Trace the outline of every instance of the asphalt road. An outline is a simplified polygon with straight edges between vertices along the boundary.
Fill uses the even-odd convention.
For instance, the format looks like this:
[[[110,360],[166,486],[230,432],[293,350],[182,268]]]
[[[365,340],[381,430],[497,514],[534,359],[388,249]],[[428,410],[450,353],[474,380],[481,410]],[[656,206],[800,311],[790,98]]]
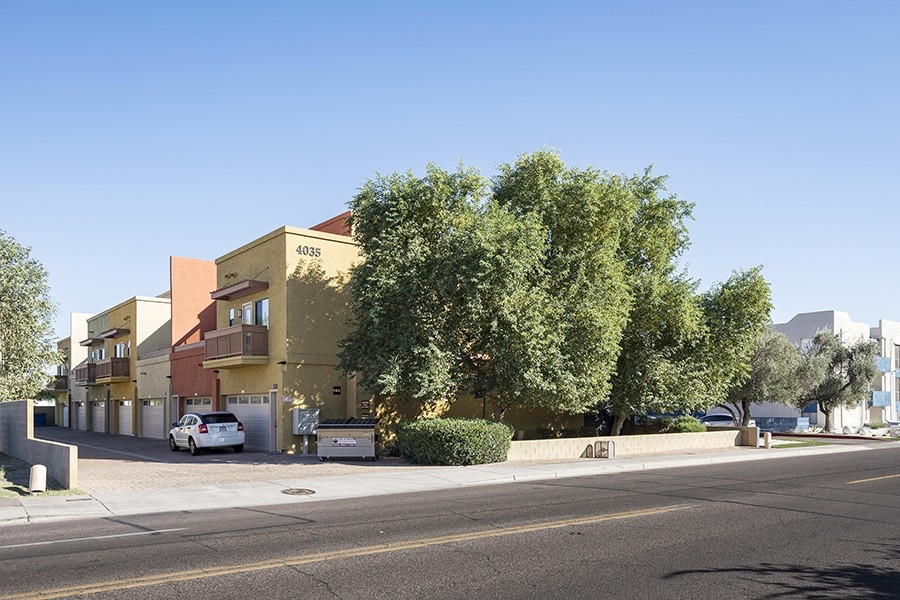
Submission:
[[[887,444],[880,450],[543,481],[310,504],[163,514],[4,528],[0,540],[0,598],[157,598],[161,597],[285,599],[310,598],[663,598],[667,599],[744,598],[899,598],[900,589],[900,448]]]

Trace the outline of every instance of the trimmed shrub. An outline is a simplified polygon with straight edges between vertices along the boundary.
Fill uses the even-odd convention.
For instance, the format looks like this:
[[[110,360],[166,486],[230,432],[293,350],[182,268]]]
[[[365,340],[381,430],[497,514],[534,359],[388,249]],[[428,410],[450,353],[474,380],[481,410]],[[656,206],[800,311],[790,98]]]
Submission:
[[[481,419],[445,418],[436,418],[401,422],[397,427],[397,447],[401,456],[413,463],[431,465],[470,465],[503,462],[507,459],[514,428],[506,423]]]

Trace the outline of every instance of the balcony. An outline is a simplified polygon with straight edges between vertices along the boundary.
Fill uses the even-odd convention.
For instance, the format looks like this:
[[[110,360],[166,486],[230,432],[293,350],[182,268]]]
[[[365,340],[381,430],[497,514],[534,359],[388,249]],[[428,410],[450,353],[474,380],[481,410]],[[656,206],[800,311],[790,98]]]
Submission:
[[[891,400],[891,391],[872,391],[868,406],[871,407],[886,407],[890,406]]]
[[[75,381],[76,385],[91,385],[96,383],[96,363],[88,363],[86,364],[75,367],[74,372]]]
[[[64,391],[68,390],[69,384],[69,375],[54,375],[53,390],[56,391]]]
[[[108,358],[96,362],[96,382],[103,384],[110,383],[127,382],[131,382],[129,360],[128,358]]]
[[[205,339],[205,358],[203,368],[233,368],[245,366],[264,365],[269,363],[268,348],[268,327],[260,325],[248,325],[242,324],[206,333]]]

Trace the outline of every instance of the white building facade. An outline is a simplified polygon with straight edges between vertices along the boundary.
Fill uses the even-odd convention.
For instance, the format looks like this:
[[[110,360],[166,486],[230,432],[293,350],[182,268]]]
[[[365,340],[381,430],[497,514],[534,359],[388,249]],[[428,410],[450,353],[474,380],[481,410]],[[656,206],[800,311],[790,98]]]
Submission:
[[[855,431],[871,423],[897,421],[900,417],[900,345],[900,322],[881,320],[876,328],[864,323],[854,322],[846,312],[832,310],[798,314],[786,323],[774,324],[773,329],[786,335],[792,343],[805,350],[810,346],[816,334],[823,329],[839,335],[844,342],[849,345],[869,338],[878,345],[880,356],[877,360],[879,373],[871,383],[871,391],[866,401],[857,406],[842,407],[834,411],[832,427],[837,431],[843,431],[845,427]],[[824,416],[813,403],[799,411],[791,407],[770,403],[763,403],[752,407],[751,414],[762,428],[766,428],[767,419],[774,422],[797,418],[808,418],[810,425],[824,426]]]

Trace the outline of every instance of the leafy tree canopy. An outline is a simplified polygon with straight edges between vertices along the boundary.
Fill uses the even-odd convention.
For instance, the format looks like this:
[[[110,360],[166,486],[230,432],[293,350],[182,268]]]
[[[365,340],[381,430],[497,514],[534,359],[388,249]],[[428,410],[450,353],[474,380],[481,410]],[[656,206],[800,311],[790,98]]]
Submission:
[[[352,226],[364,260],[351,273],[352,333],[341,342],[341,369],[355,374],[370,392],[423,403],[471,394],[492,399],[501,410],[512,403],[576,413],[608,402],[618,416],[654,408],[711,406],[721,401],[732,382],[747,376],[754,341],[770,312],[768,287],[757,269],[735,274],[729,281],[700,296],[687,274],[677,271],[677,261],[688,243],[686,223],[693,206],[665,193],[665,178],[654,176],[650,169],[630,177],[567,167],[553,151],[539,151],[502,166],[492,182],[460,164],[454,173],[430,165],[421,179],[411,173],[380,176],[366,182],[350,204]]]
[[[52,339],[52,320],[55,310],[50,299],[46,272],[40,263],[31,257],[30,249],[22,246],[4,232],[0,230],[0,401],[5,401],[36,397],[48,382],[48,367],[60,361]]]

